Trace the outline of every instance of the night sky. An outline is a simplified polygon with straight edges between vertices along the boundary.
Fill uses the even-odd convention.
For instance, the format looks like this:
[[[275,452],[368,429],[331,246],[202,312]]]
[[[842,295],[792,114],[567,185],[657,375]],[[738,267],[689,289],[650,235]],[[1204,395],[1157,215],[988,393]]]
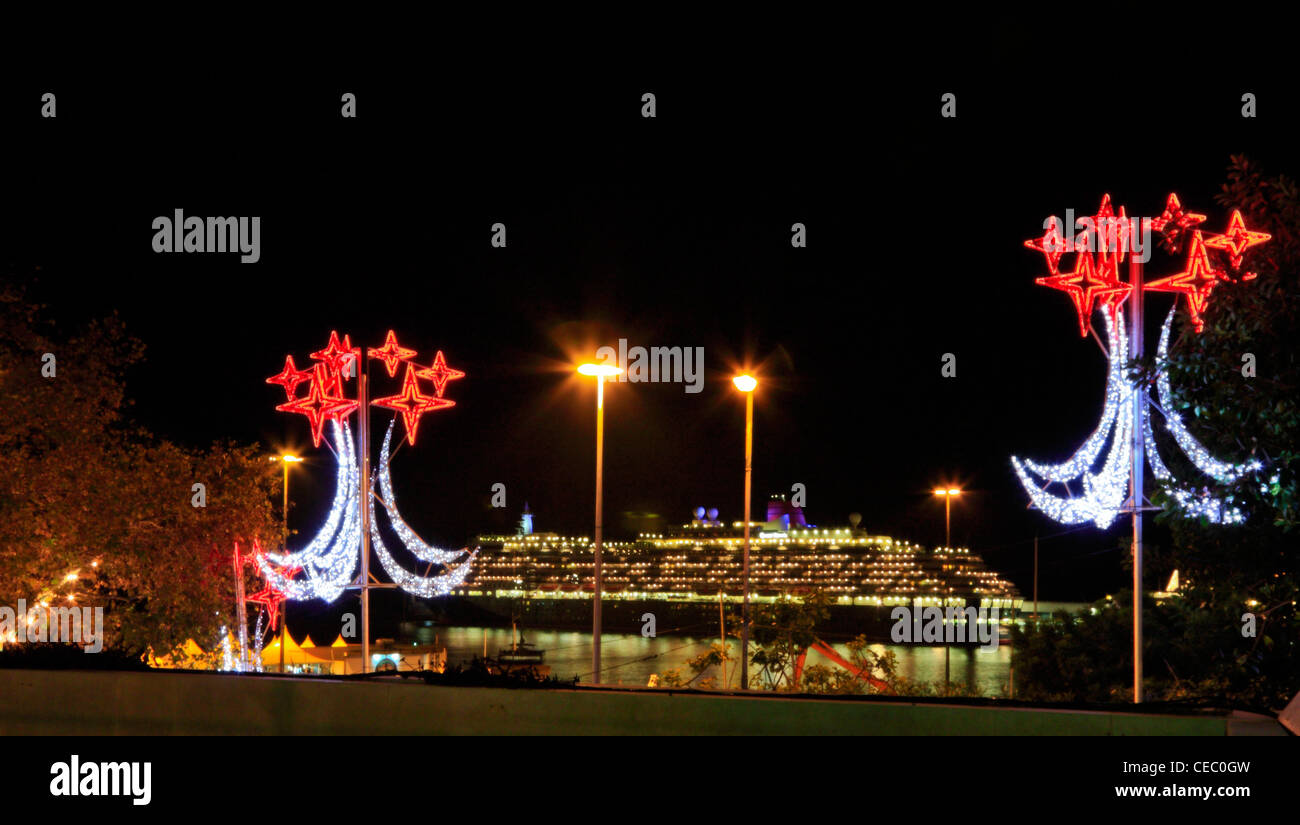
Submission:
[[[511,530],[526,499],[541,530],[590,535],[594,484],[594,385],[571,374],[602,343],[705,347],[706,389],[689,395],[680,384],[613,384],[606,393],[606,525],[612,539],[684,522],[695,505],[717,506],[726,520],[741,518],[744,400],[728,383],[736,367],[750,365],[762,381],[756,399],[754,502],[805,483],[810,523],[842,526],[856,510],[869,530],[927,544],[943,541],[943,511],[931,488],[957,484],[969,493],[953,506],[953,535],[1030,593],[1033,534],[1041,533],[1043,599],[1095,599],[1122,586],[1125,528],[1069,530],[1028,509],[1008,458],[1064,459],[1091,431],[1101,410],[1105,365],[1095,343],[1079,338],[1068,298],[1036,284],[1043,257],[1022,247],[1049,214],[1093,214],[1104,191],[1135,215],[1158,215],[1170,190],[1220,230],[1228,214],[1213,201],[1232,153],[1246,153],[1269,173],[1300,173],[1278,116],[1296,100],[1246,75],[1173,84],[1117,75],[1109,103],[1099,85],[1026,70],[1017,39],[1007,34],[976,67],[894,72],[889,83],[866,83],[843,64],[749,72],[723,65],[702,77],[654,64],[631,73],[590,66],[500,76],[471,69],[397,80],[324,74],[222,88],[206,73],[182,89],[132,96],[106,80],[58,83],[58,119],[38,118],[41,77],[5,89],[5,108],[31,111],[8,126],[22,163],[6,186],[3,273],[30,286],[63,333],[115,309],[147,347],[147,361],[128,376],[135,419],[160,436],[195,446],[223,438],[302,450],[310,462],[292,481],[293,525],[307,532],[323,516],[334,477],[328,452],[311,449],[305,419],[272,410],[284,394],[266,382],[291,352],[301,367],[335,330],[377,347],[390,327],[426,366],[437,348],[469,376],[447,390],[458,406],[423,418],[418,447],[402,449],[393,471],[403,514],[427,540],[460,547],[480,532]],[[234,255],[154,254],[151,221],[180,207],[188,215],[260,215],[262,261],[243,266]],[[1242,91],[1259,94],[1259,119],[1240,118]],[[339,118],[341,93],[358,95],[358,119]],[[495,511],[488,502],[494,482],[507,484],[508,508]],[[939,117],[941,93],[957,93],[957,119]],[[376,393],[396,393],[401,382],[373,371]],[[792,249],[790,225],[807,224],[808,248]],[[508,248],[490,247],[490,226],[506,223]],[[642,119],[640,95],[657,94],[657,118]],[[940,377],[944,352],[957,355],[957,378]],[[1149,330],[1173,299],[1153,296]],[[1176,260],[1157,251],[1151,271],[1170,271]],[[376,443],[389,415],[376,409]]]

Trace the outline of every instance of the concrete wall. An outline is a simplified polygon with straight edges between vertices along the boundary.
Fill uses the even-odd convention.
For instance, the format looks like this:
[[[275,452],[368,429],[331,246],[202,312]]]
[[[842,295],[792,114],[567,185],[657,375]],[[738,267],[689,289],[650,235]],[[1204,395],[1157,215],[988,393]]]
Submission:
[[[0,670],[0,735],[203,734],[671,734],[876,734],[1227,735],[1235,722],[1230,714],[1169,715],[1127,712],[1028,709],[910,703],[901,701],[767,698],[603,689],[523,689],[436,687],[409,680],[353,681],[319,678],[288,678],[171,671],[137,672]],[[1283,731],[1274,720],[1261,720],[1260,732]]]

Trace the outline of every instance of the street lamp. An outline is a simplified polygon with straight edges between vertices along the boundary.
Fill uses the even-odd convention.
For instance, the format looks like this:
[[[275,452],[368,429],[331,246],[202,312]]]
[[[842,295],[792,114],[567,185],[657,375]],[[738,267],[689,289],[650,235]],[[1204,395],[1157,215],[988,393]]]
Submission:
[[[752,375],[742,374],[733,377],[733,383],[737,390],[745,394],[746,402],[745,456],[744,473],[744,509],[742,583],[743,597],[742,608],[740,689],[747,690],[748,684],[749,596],[749,575],[752,457],[753,411],[753,394],[758,382]]]
[[[283,470],[282,541],[282,551],[287,553],[287,541],[289,534],[287,518],[289,499],[289,470],[292,464],[302,462],[302,458],[289,454],[284,454],[271,459],[281,461]],[[279,673],[285,673],[285,653],[287,630],[287,599],[280,604],[281,619],[280,662]]]
[[[595,516],[593,627],[593,684],[599,684],[601,676],[601,655],[602,540],[603,430],[603,386],[605,379],[619,375],[624,371],[620,368],[609,364],[584,363],[576,369],[582,375],[596,377],[597,382]]]
[[[937,488],[933,491],[936,496],[942,496],[945,501],[945,547],[951,549],[950,524],[950,508],[952,499],[961,494],[962,490],[955,488]],[[945,690],[950,685],[950,648],[945,638]],[[944,610],[944,615],[947,616],[947,605],[945,599]]]

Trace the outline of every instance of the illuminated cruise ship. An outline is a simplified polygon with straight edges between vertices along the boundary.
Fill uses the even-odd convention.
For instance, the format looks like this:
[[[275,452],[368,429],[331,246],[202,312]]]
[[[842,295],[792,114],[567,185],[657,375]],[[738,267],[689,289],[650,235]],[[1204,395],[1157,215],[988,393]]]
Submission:
[[[802,512],[774,496],[767,523],[751,522],[750,602],[769,602],[820,591],[831,597],[833,606],[878,608],[900,605],[999,607],[1006,614],[1019,609],[1022,601],[1015,587],[986,567],[981,557],[965,548],[928,548],[858,529],[856,513],[850,527],[820,528],[805,525]],[[632,542],[604,542],[602,546],[603,602],[707,603],[716,607],[720,599],[737,603],[742,597],[743,523],[719,523],[716,510],[696,509],[694,520],[669,533],[643,533]],[[532,513],[526,513],[515,536],[480,536],[480,552],[465,583],[455,594],[473,599],[544,601],[590,600],[593,590],[594,546],[589,537],[531,532]]]

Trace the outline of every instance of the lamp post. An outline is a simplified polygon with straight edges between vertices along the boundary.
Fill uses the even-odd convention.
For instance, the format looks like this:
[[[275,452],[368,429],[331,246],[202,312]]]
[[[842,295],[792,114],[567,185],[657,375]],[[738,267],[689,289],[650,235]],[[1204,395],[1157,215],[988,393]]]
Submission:
[[[577,371],[583,375],[597,377],[596,432],[596,471],[594,545],[593,649],[593,683],[599,685],[601,676],[601,654],[602,540],[603,432],[603,385],[606,378],[620,375],[622,368],[604,364],[586,363],[578,367]]]
[[[745,452],[744,475],[744,525],[743,529],[742,596],[741,658],[740,685],[741,690],[747,690],[748,684],[749,596],[749,571],[752,461],[753,409],[753,393],[757,385],[756,378],[747,374],[741,374],[733,378],[733,384],[746,398]]]
[[[945,503],[945,549],[951,549],[950,521],[951,503],[952,499],[961,494],[961,490],[956,488],[942,488],[933,491],[936,496],[943,496]],[[945,639],[945,692],[950,684],[950,648]],[[945,599],[944,610],[945,618],[947,605]]]
[[[301,462],[302,458],[289,454],[284,454],[272,459],[280,461],[283,469],[282,539],[282,550],[287,553],[287,541],[289,534],[287,518],[289,499],[289,471],[291,464]],[[281,621],[282,625],[281,632],[279,673],[285,673],[285,653],[287,629],[287,600],[280,603]]]

